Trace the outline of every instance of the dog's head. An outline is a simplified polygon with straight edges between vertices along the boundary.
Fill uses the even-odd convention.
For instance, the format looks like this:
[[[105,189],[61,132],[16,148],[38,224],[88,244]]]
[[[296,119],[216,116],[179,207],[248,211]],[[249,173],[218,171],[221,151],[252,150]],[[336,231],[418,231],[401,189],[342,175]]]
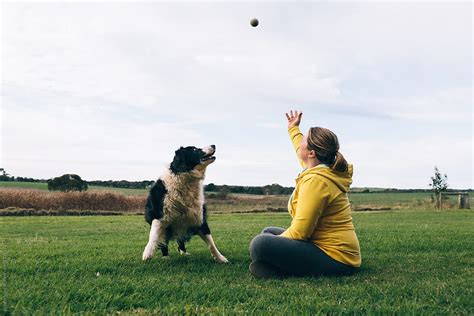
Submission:
[[[214,156],[216,149],[215,145],[211,145],[203,148],[198,148],[193,146],[181,147],[175,151],[175,155],[173,161],[170,166],[171,171],[177,173],[188,172],[194,170],[202,172],[205,170],[208,165],[214,162],[216,158]]]

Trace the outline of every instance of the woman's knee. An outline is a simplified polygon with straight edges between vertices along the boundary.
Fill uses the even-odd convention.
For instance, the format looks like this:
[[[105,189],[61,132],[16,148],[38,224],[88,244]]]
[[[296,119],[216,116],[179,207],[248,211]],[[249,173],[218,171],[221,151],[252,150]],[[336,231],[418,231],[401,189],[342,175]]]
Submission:
[[[261,234],[266,234],[279,235],[286,230],[283,230],[285,229],[279,227],[275,227],[271,226],[272,227],[266,227],[262,230]]]
[[[275,236],[268,234],[260,234],[256,236],[255,236],[250,243],[249,247],[250,255],[252,259],[252,260],[256,260],[261,259],[264,255],[265,257],[265,250],[268,249],[269,243],[270,245],[271,239]]]
[[[273,227],[266,227],[261,231],[261,234],[271,233],[270,232],[272,228]]]

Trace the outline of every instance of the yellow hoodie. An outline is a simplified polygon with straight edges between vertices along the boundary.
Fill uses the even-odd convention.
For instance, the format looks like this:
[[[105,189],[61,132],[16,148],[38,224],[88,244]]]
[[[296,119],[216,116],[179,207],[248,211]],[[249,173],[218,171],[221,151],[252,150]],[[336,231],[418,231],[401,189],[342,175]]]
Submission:
[[[351,211],[347,193],[352,182],[353,166],[349,165],[347,172],[339,172],[331,169],[325,165],[320,165],[305,170],[298,175],[294,192],[290,198],[288,205],[288,209],[292,219],[291,225],[281,236],[293,239],[311,241],[333,259],[345,264],[356,267],[361,266],[361,259],[358,239],[352,222]],[[306,167],[299,157],[298,151],[303,136],[296,125],[288,130],[302,168]]]

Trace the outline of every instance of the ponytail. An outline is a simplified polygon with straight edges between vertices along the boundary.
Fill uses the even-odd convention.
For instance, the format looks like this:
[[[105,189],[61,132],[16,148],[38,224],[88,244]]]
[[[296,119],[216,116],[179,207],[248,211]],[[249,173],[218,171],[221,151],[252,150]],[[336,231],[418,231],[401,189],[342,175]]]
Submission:
[[[333,170],[340,172],[346,172],[348,169],[348,164],[343,155],[338,151],[335,156],[335,160],[331,166],[329,167]]]

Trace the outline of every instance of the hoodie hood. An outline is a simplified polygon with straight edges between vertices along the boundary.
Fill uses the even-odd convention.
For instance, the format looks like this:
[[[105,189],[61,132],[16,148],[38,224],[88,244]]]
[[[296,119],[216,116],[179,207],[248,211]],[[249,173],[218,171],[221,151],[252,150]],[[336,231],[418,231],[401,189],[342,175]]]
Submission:
[[[312,176],[317,175],[326,179],[332,182],[342,191],[346,193],[349,192],[350,185],[352,184],[353,165],[349,163],[347,172],[339,172],[332,169],[328,167],[319,167],[317,166],[310,169],[305,170],[299,175],[298,180],[308,176]]]

